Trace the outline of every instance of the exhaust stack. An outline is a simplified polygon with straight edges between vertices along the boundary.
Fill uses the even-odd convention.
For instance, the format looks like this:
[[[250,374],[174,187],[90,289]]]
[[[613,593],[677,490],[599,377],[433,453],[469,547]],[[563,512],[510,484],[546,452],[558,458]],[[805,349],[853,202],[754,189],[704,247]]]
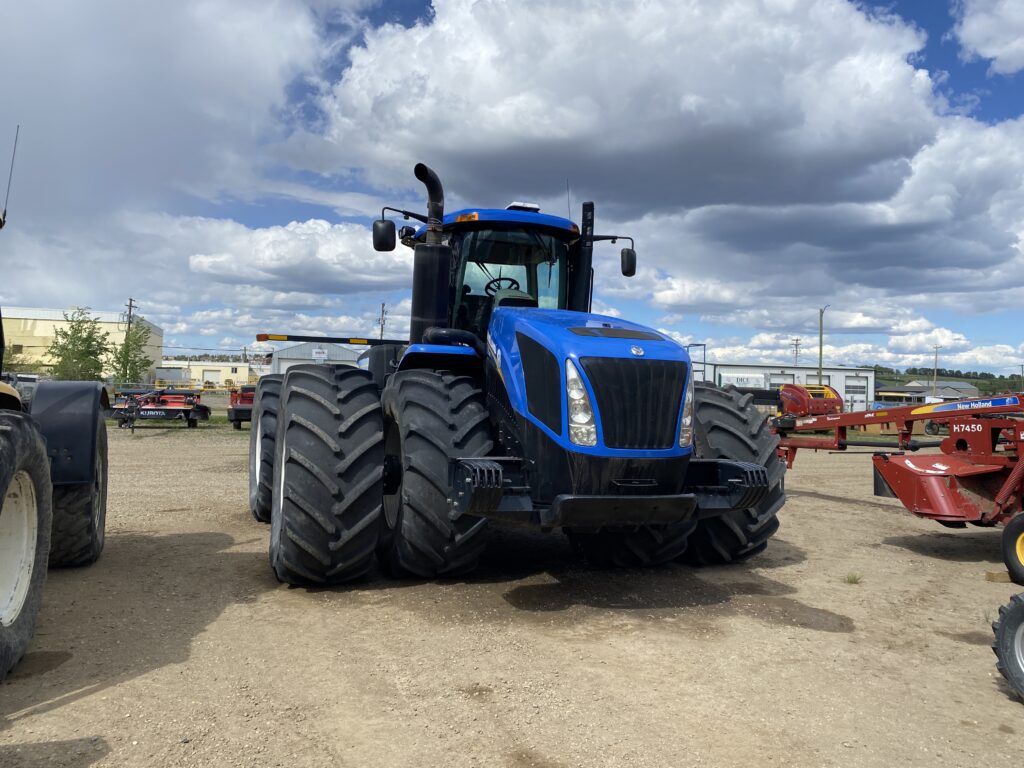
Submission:
[[[437,174],[425,164],[419,163],[414,168],[414,176],[425,185],[427,193],[427,229],[425,242],[415,245],[410,336],[410,344],[422,343],[427,329],[434,327],[443,328],[448,326],[449,287],[451,264],[451,248],[442,244],[442,230],[444,211],[443,187]]]

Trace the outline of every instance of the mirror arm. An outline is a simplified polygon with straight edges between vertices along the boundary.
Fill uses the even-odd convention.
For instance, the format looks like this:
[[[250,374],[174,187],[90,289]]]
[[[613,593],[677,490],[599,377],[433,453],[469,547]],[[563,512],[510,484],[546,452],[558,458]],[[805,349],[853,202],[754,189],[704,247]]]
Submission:
[[[427,217],[424,215],[401,209],[386,206],[382,208],[381,219],[385,219],[385,211],[391,211],[400,214],[406,219],[414,219],[423,223],[427,223]]]

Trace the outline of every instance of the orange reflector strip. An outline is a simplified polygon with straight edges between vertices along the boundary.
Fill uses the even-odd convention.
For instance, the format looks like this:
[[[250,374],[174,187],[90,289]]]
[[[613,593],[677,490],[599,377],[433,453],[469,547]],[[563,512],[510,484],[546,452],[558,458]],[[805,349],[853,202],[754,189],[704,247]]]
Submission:
[[[355,345],[365,345],[369,343],[367,339],[363,338],[348,338],[348,343]]]

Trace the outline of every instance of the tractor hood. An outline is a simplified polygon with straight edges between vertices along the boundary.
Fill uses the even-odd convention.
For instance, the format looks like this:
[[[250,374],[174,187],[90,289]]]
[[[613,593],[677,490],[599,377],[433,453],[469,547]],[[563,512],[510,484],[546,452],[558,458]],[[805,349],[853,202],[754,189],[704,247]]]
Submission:
[[[497,350],[510,355],[515,351],[517,333],[525,334],[549,350],[559,359],[586,357],[614,357],[681,361],[689,363],[686,349],[664,334],[638,324],[603,315],[557,310],[511,307],[499,307],[493,312],[488,337],[489,354],[493,358]]]
[[[513,409],[567,449],[579,452],[626,456],[640,450],[652,455],[673,455],[680,452],[676,435],[684,390],[690,371],[687,349],[665,335],[644,326],[608,316],[560,310],[500,306],[492,313],[487,341],[487,358],[499,371]],[[599,420],[600,443],[592,448],[568,443],[565,392],[566,360],[572,360],[586,387],[592,402],[604,417]]]

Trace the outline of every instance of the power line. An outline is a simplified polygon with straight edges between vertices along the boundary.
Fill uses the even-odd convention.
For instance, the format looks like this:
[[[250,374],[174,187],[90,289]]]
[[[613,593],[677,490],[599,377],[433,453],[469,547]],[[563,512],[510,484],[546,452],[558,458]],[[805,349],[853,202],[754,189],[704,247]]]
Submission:
[[[9,177],[8,182],[3,209],[0,213],[0,228],[2,228],[6,222],[9,197],[13,175],[13,171],[19,134],[20,134],[20,123],[16,127],[16,132],[9,173]]]
[[[798,337],[792,338],[790,343],[793,348],[794,358],[794,366],[798,365],[800,349],[802,339]]]

